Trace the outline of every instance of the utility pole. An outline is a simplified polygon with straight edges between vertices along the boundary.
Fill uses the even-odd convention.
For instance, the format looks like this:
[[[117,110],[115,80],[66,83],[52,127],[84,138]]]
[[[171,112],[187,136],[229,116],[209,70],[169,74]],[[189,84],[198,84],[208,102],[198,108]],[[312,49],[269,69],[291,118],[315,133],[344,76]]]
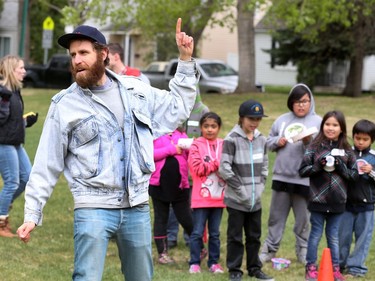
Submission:
[[[28,0],[24,0],[23,3],[22,22],[21,30],[21,34],[19,44],[19,55],[22,59],[24,56],[25,46],[25,38],[27,21],[28,5],[29,1]]]

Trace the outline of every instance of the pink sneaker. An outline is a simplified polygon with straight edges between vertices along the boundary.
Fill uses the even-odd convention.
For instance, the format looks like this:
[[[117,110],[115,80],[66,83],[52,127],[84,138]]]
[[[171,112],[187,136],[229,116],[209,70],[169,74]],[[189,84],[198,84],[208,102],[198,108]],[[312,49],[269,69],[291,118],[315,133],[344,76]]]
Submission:
[[[305,278],[306,281],[316,281],[318,277],[318,273],[317,268],[315,264],[308,264],[310,265],[306,265],[306,269]]]
[[[174,262],[174,261],[167,253],[163,253],[159,255],[158,262],[160,264],[173,264]]]
[[[202,272],[201,271],[200,268],[200,265],[196,264],[192,264],[191,266],[190,264],[189,273],[193,274]]]
[[[224,273],[224,271],[220,264],[215,264],[211,265],[211,266],[209,270],[210,272],[215,274],[218,273]]]
[[[344,281],[345,279],[345,278],[340,271],[340,267],[338,265],[334,265],[333,267],[333,271],[334,279],[336,281]]]

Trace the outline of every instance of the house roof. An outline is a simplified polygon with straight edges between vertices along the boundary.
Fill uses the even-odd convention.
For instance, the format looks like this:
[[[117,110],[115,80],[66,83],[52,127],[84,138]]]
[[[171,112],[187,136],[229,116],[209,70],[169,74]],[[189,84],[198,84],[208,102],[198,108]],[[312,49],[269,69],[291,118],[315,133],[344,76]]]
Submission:
[[[269,13],[268,13],[263,16],[263,17],[258,23],[255,27],[255,31],[267,31],[280,29],[284,29],[285,27],[285,26],[281,20],[277,20],[276,22],[269,17],[271,17]]]

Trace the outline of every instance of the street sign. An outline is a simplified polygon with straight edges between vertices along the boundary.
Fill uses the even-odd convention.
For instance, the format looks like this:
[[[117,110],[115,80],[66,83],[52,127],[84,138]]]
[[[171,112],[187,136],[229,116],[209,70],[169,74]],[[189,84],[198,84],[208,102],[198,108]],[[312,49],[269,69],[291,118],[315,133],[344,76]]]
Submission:
[[[43,26],[42,43],[42,47],[44,50],[44,64],[48,63],[47,62],[48,54],[48,49],[52,48],[53,32],[54,26],[54,22],[50,16],[47,16],[43,22]]]
[[[54,22],[50,16],[47,16],[43,22],[43,29],[42,42],[42,46],[45,50],[46,49],[52,48],[53,32],[54,26]]]
[[[47,16],[43,22],[43,30],[54,30],[54,22],[50,16],[48,16],[48,18]]]
[[[53,32],[53,30],[43,30],[42,43],[42,48],[47,49],[48,49],[52,48]]]

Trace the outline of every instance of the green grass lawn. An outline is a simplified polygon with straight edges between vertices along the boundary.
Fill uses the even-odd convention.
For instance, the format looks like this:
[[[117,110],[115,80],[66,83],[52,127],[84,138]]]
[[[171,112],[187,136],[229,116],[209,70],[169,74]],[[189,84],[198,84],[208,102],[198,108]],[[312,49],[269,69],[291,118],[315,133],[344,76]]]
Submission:
[[[73,268],[73,219],[73,204],[71,195],[64,178],[62,176],[44,210],[44,224],[33,232],[31,241],[26,245],[17,239],[0,238],[0,280],[9,281],[25,280],[30,281],[50,281],[70,280]],[[262,120],[260,130],[267,135],[274,120],[281,114],[287,111],[286,101],[287,95],[284,90],[282,94],[276,91],[269,93],[260,93],[241,95],[203,95],[203,100],[211,110],[216,112],[223,118],[223,126],[220,134],[223,138],[238,120],[238,107],[245,99],[254,98],[263,103],[265,112],[269,117]],[[375,121],[375,115],[374,111],[375,95],[365,95],[360,98],[353,99],[332,94],[315,95],[317,113],[321,115],[330,110],[335,109],[342,110],[346,117],[349,135],[351,135],[351,129],[354,123],[361,118],[365,118]],[[228,280],[228,274],[216,275],[210,274],[206,268],[205,260],[202,264],[203,273],[195,275],[188,274],[188,267],[189,251],[184,245],[182,237],[182,231],[180,231],[180,238],[178,247],[169,252],[177,261],[176,265],[168,266],[155,264],[155,281],[193,280],[213,281]],[[51,96],[57,92],[53,90],[25,89],[23,93],[26,111],[39,112],[39,121],[31,128],[27,128],[26,149],[33,160]],[[292,213],[288,221],[281,247],[278,253],[278,257],[283,257],[291,260],[291,265],[289,269],[282,271],[275,271],[269,263],[264,266],[264,270],[269,274],[273,275],[277,281],[299,281],[304,280],[304,267],[296,261],[294,250],[294,238],[292,230],[294,220]],[[103,280],[122,280],[119,261],[116,247],[114,243],[110,243]],[[270,187],[274,153],[270,153],[270,175],[263,198],[263,232],[262,243],[267,232],[267,226],[268,212],[271,192]],[[10,214],[11,222],[14,230],[22,223],[24,198],[19,198],[15,203]],[[227,215],[225,211],[221,227],[221,264],[225,267]],[[360,280],[375,280],[375,247],[373,242],[367,262],[370,272],[368,277]],[[326,243],[324,239],[320,243],[319,258]]]

